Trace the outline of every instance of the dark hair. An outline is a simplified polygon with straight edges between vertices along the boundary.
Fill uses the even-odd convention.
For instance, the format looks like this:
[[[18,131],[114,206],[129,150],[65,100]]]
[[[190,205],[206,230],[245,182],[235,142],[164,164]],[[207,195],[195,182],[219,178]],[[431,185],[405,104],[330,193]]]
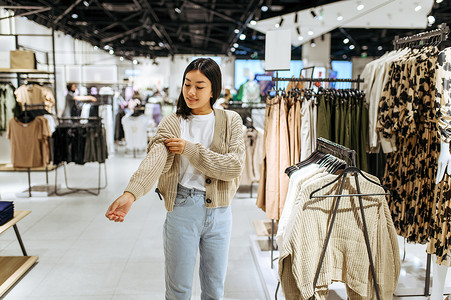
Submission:
[[[67,83],[67,85],[66,86],[68,91],[71,91],[71,89],[74,84],[75,83]]]
[[[191,109],[187,105],[184,98],[183,93],[183,87],[185,79],[187,73],[194,70],[198,70],[209,79],[211,83],[212,95],[210,99],[210,106],[212,107],[220,95],[222,87],[222,77],[220,68],[216,62],[210,58],[199,58],[192,61],[186,68],[183,76],[182,83],[182,89],[180,93],[179,97],[177,101],[177,109],[176,113],[186,119],[187,117],[191,115]]]

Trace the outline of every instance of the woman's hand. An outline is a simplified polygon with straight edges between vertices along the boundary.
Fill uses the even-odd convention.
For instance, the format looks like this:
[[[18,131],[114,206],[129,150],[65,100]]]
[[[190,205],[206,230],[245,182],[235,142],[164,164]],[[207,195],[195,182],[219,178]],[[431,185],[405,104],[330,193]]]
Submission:
[[[183,153],[185,148],[186,142],[184,139],[176,138],[171,138],[164,141],[165,145],[169,151],[175,154],[181,154]]]
[[[135,200],[136,199],[134,195],[128,192],[124,192],[124,194],[122,195],[113,202],[108,209],[106,214],[105,215],[109,220],[117,222],[123,222],[125,217],[129,211],[132,205]]]

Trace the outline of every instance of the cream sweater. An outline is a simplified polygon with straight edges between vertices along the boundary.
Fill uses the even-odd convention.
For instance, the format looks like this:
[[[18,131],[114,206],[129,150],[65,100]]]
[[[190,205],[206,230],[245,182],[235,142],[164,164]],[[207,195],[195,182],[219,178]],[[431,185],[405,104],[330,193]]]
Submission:
[[[279,268],[279,276],[286,299],[308,299],[315,294],[315,299],[321,298],[313,289],[313,283],[316,270],[332,213],[333,204],[336,198],[310,198],[310,194],[317,189],[334,180],[337,175],[328,175],[305,186],[299,194],[289,223],[286,230],[283,246],[280,251]],[[375,295],[366,246],[364,238],[358,199],[357,197],[342,197],[316,288],[323,290],[334,281],[345,282],[352,292],[359,295],[358,299],[375,299]],[[363,203],[365,207],[365,215],[377,280],[380,291],[381,299],[391,299],[397,285],[400,269],[400,262],[397,238],[387,203],[384,196],[363,197]],[[384,193],[382,188],[368,181],[359,175],[359,182],[362,193]],[[357,193],[354,178],[348,175],[345,184],[343,194]],[[314,194],[318,196],[338,193],[340,181]]]
[[[239,185],[239,180],[243,169],[245,157],[245,148],[242,129],[242,119],[236,112],[218,109],[214,109],[215,117],[215,124],[213,140],[209,150],[200,144],[187,141],[183,154],[195,168],[199,170],[205,175],[206,197],[206,207],[211,208],[229,206]],[[177,191],[178,178],[180,171],[180,155],[171,153],[164,145],[164,141],[169,138],[180,138],[181,131],[180,124],[180,117],[174,113],[162,119],[158,127],[157,132],[150,142],[147,148],[147,155],[141,163],[137,171],[133,174],[125,191],[132,193],[137,199],[146,194],[158,180],[158,188],[165,201],[165,208],[172,212]]]

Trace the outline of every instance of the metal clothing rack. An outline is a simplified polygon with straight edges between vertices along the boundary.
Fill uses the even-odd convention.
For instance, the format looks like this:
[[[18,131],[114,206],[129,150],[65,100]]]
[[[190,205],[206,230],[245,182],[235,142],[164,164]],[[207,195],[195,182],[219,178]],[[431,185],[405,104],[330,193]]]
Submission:
[[[364,82],[364,81],[358,74],[357,78],[353,79],[348,79],[326,78],[288,78],[278,77],[276,71],[276,77],[272,77],[272,80],[276,82],[276,91],[277,89],[277,82],[282,81],[308,82],[346,82],[357,83],[357,89],[360,89],[360,83]],[[273,268],[274,254],[274,227],[275,229],[274,223],[274,219],[272,219],[271,222],[271,238],[270,236],[271,242],[271,269]],[[340,146],[341,145],[335,144],[336,146]],[[315,68],[313,67],[307,67],[310,68]],[[331,143],[333,142],[327,141]],[[355,162],[354,160],[354,164],[355,166]]]
[[[323,246],[313,282],[313,290],[315,290],[317,282],[324,259],[337,213],[341,198],[344,197],[357,196],[359,200],[360,211],[362,218],[363,232],[371,269],[372,276],[377,299],[381,300],[378,287],[369,238],[363,205],[362,196],[387,195],[391,193],[363,194],[361,191],[359,183],[358,173],[371,182],[380,185],[379,183],[373,181],[365,176],[359,169],[355,167],[356,163],[356,154],[355,150],[352,150],[323,138],[319,137],[317,140],[317,147],[316,151],[332,155],[346,162],[348,167],[344,169],[337,179],[327,184],[321,188],[311,193],[310,198],[321,198],[332,197],[337,198],[333,206],[333,212],[330,223],[327,230],[325,242]],[[342,194],[347,174],[354,175],[355,182],[356,184],[357,194]],[[314,194],[324,188],[336,182],[341,179],[339,191],[337,195],[327,195],[315,196]],[[275,299],[277,299],[277,294],[280,283],[279,281],[276,291]],[[310,299],[314,299],[314,295]]]
[[[396,50],[406,47],[415,47],[428,45],[431,41],[434,42],[440,42],[445,41],[448,37],[449,32],[450,34],[450,27],[445,23],[441,23],[443,24],[438,25],[438,29],[420,33],[414,35],[401,38],[399,36],[395,36],[393,43],[395,51]]]
[[[70,191],[64,192],[58,192],[58,178],[57,167],[55,170],[55,182],[54,191],[56,195],[61,196],[78,192],[86,192],[96,196],[100,194],[100,190],[106,188],[108,183],[107,181],[107,177],[106,162],[99,162],[98,180],[98,187],[83,188],[75,187],[70,187],[68,183],[67,170],[66,166],[68,162],[62,162],[64,169],[64,173],[66,188]],[[84,126],[88,124],[93,124],[96,126],[102,127],[102,117],[61,117],[57,119],[63,124],[67,125],[72,126],[77,123],[67,123],[74,121],[80,122],[81,121],[86,121],[90,123],[84,124],[80,124]],[[101,186],[101,164],[105,165],[104,166],[104,173],[105,181],[104,186]]]

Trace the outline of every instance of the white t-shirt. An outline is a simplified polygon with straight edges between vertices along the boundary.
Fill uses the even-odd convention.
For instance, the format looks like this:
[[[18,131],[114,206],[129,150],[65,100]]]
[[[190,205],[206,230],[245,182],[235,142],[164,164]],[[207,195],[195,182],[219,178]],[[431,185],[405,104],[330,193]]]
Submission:
[[[194,143],[199,143],[208,149],[209,149],[213,139],[215,123],[215,116],[213,111],[207,115],[192,115],[187,119],[181,118],[181,138]],[[194,188],[205,191],[205,176],[191,164],[187,158],[181,155],[181,164],[179,178],[179,183],[183,186],[189,188]]]

